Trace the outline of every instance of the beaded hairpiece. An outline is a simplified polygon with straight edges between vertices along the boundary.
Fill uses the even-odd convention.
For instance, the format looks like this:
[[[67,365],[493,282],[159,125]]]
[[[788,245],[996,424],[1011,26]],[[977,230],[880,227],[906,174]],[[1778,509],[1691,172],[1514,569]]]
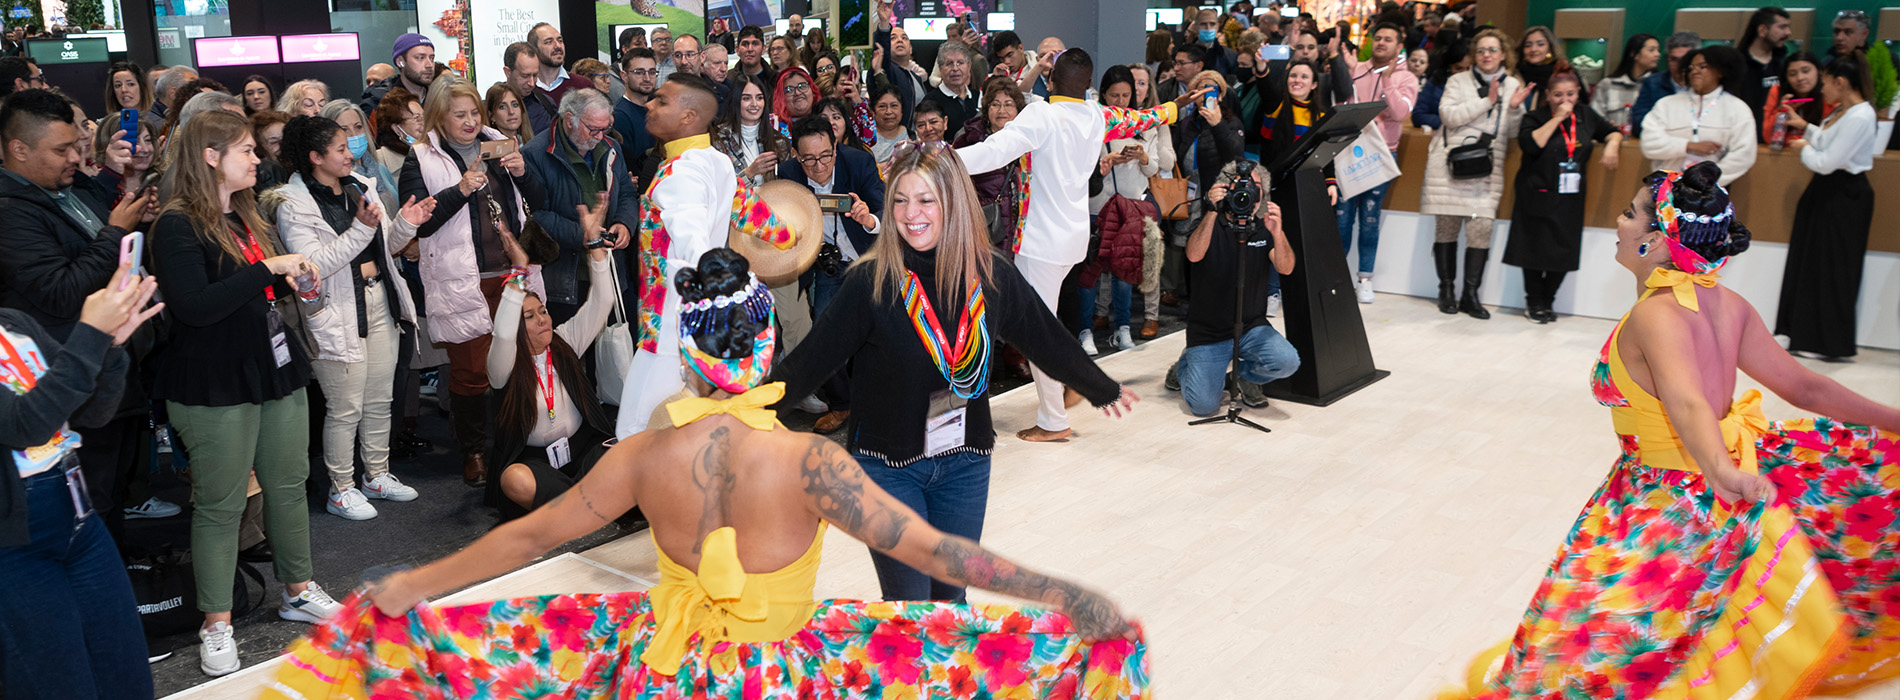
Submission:
[[[1665,176],[1652,186],[1656,204],[1654,227],[1665,234],[1665,242],[1676,268],[1692,274],[1708,274],[1719,270],[1726,262],[1726,256],[1711,262],[1687,246],[1729,240],[1734,211],[1732,201],[1722,212],[1715,214],[1682,213],[1674,204],[1674,186],[1683,174],[1678,171],[1665,171]],[[1726,190],[1719,187],[1726,195]]]
[[[752,273],[748,273],[749,283],[743,288],[731,294],[682,303],[680,309],[682,338],[718,330],[727,322],[728,314],[715,312],[739,306],[746,314],[746,320],[752,322],[764,321],[772,315],[772,304],[769,289]]]

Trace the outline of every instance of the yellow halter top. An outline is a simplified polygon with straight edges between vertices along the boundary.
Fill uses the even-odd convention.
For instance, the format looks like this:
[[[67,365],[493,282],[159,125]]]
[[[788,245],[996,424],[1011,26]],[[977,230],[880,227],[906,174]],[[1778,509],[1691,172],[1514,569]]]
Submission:
[[[1611,380],[1628,405],[1611,407],[1613,424],[1618,434],[1634,436],[1638,443],[1642,463],[1648,467],[1700,472],[1687,453],[1660,400],[1643,390],[1631,377],[1621,357],[1617,341],[1624,323],[1619,322],[1609,341],[1606,354]],[[1758,473],[1755,443],[1770,425],[1761,409],[1761,393],[1751,389],[1732,405],[1720,422],[1724,442],[1740,470],[1748,474]],[[1675,270],[1657,269],[1644,281],[1647,288],[1639,302],[1660,290],[1670,289],[1679,305],[1699,312],[1694,286],[1713,287],[1720,278],[1716,273],[1696,275]]]
[[[812,596],[827,524],[821,520],[812,544],[796,561],[774,572],[746,573],[737,555],[737,530],[728,526],[713,530],[704,538],[697,572],[677,564],[654,542],[659,557],[660,583],[648,591],[656,627],[653,638],[639,659],[651,670],[671,677],[677,673],[696,636],[700,652],[714,651],[713,665],[730,670],[738,661],[731,648],[719,653],[716,645],[722,642],[741,643],[781,641],[790,637],[806,624],[816,606]],[[696,397],[669,404],[667,408],[676,428],[719,413],[731,414],[755,428],[771,429],[775,418],[770,410],[763,408],[783,396],[783,384],[768,384],[723,401]]]

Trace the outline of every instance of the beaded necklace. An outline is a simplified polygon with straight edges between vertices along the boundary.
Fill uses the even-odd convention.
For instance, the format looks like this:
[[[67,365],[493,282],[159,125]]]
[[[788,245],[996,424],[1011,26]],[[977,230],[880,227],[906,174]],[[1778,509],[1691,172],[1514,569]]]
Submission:
[[[907,313],[921,342],[957,396],[966,399],[976,398],[986,390],[989,372],[990,340],[985,320],[986,306],[981,284],[972,282],[970,295],[959,316],[958,331],[954,345],[950,345],[922,288],[922,284],[915,272],[908,272],[903,292]]]

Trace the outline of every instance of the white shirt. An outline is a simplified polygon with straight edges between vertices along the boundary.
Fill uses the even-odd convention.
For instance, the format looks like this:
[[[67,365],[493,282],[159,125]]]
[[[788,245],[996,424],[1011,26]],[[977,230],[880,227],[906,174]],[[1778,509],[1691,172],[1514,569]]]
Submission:
[[[555,80],[551,83],[543,83],[536,77],[536,85],[543,90],[551,92],[556,89],[570,77],[565,68],[559,68]]]
[[[1019,256],[1054,265],[1072,265],[1084,260],[1089,237],[1087,181],[1098,165],[1106,128],[1102,106],[1064,98],[1026,105],[1016,119],[981,142],[956,150],[972,174],[986,173],[1005,167],[1026,153],[1031,156],[1030,199]]]
[[[1747,173],[1757,159],[1757,122],[1753,111],[1739,98],[1718,89],[1707,96],[1686,91],[1661,98],[1643,119],[1640,143],[1643,154],[1652,161],[1651,168],[1678,171],[1699,160],[1715,160],[1723,172],[1719,183],[1726,186]],[[1686,146],[1691,142],[1714,142],[1723,145],[1715,157],[1689,156]]]
[[[1873,147],[1877,136],[1875,111],[1869,102],[1864,101],[1847,109],[1825,128],[1820,124],[1810,124],[1804,132],[1808,145],[1800,151],[1800,159],[1805,166],[1819,174],[1827,174],[1837,171],[1845,171],[1851,174],[1865,173],[1871,169],[1873,162]]]
[[[550,353],[546,351],[532,358],[536,382],[533,415],[536,419],[525,443],[532,447],[543,447],[576,434],[583,423],[582,413],[567,392],[555,369],[549,363]],[[588,297],[573,317],[555,329],[555,333],[578,355],[584,355],[605,326],[614,301],[610,259],[592,260],[590,255],[588,263],[592,277]],[[495,317],[494,333],[486,363],[491,387],[499,391],[506,387],[516,359],[521,310],[527,294],[512,284],[504,286]],[[554,417],[550,421],[544,392],[547,381],[552,383]]]

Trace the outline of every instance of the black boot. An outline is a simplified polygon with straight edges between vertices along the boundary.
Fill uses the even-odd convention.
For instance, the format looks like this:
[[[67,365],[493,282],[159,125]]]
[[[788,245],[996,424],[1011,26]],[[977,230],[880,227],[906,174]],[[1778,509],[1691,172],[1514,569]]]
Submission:
[[[1478,293],[1485,267],[1488,260],[1489,248],[1467,247],[1464,252],[1464,281],[1462,295],[1456,309],[1476,319],[1485,320],[1490,319],[1490,313],[1479,303]]]
[[[483,458],[486,447],[486,398],[480,395],[470,396],[450,393],[451,423],[452,433],[464,457],[464,481],[470,486],[480,486],[486,481],[486,471]]]
[[[1454,283],[1457,273],[1457,243],[1433,243],[1432,252],[1439,282],[1438,310],[1442,313],[1455,315],[1458,311],[1458,304],[1454,294]]]

